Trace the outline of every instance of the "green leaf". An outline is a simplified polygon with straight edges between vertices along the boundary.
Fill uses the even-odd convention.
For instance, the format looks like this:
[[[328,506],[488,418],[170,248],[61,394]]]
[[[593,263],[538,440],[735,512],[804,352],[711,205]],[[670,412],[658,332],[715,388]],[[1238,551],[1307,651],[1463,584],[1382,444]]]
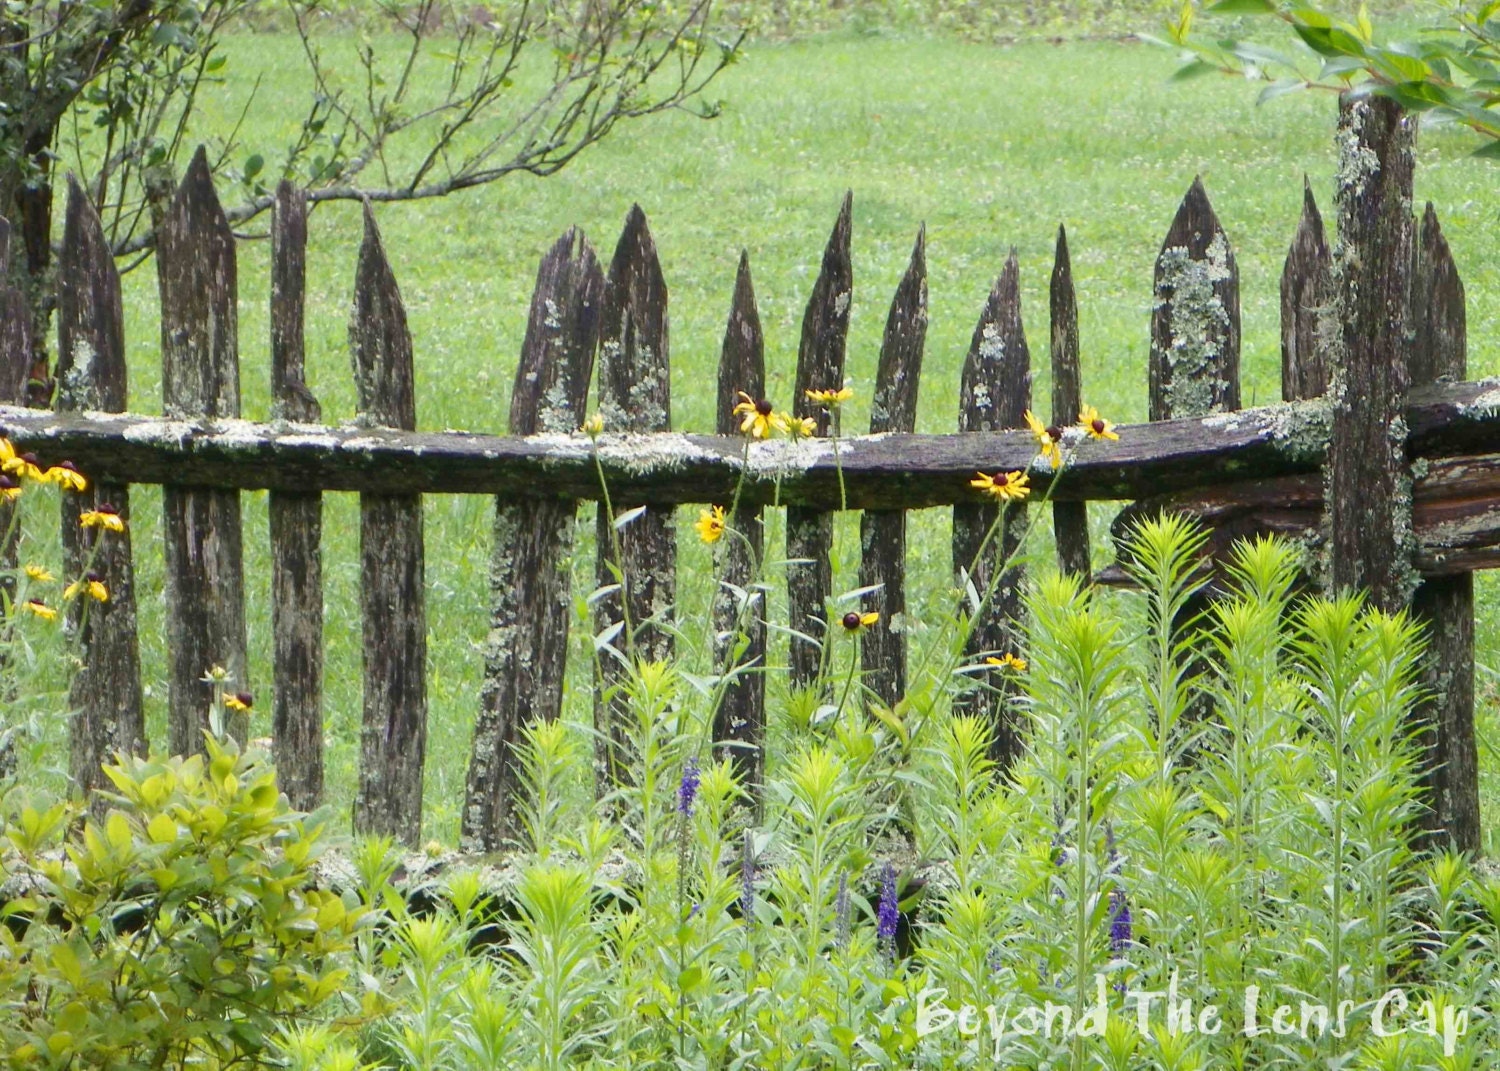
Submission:
[[[1500,160],[1500,139],[1493,139],[1472,154],[1475,157],[1486,159],[1491,159]]]
[[[1218,0],[1204,9],[1205,13],[1212,14],[1274,14],[1277,10],[1276,5],[1270,0]]]
[[[1285,78],[1273,82],[1265,87],[1258,96],[1257,104],[1263,104],[1286,95],[1306,89],[1308,84],[1299,78]]]
[[[253,179],[264,168],[264,157],[257,153],[250,156],[246,161],[244,167],[244,178],[247,182]]]
[[[1219,68],[1212,64],[1200,59],[1196,59],[1178,68],[1170,77],[1170,81],[1185,81],[1202,75],[1216,72]]]

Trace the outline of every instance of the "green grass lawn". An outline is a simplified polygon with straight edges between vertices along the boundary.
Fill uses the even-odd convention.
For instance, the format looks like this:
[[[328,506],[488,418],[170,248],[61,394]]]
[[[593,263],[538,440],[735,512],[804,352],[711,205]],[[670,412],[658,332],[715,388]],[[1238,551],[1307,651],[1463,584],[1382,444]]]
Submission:
[[[716,122],[676,114],[623,129],[553,179],[516,178],[446,200],[379,209],[379,219],[406,302],[416,346],[420,426],[502,431],[537,258],[566,226],[581,224],[605,260],[632,201],[647,211],[670,289],[674,424],[683,430],[713,429],[714,373],[739,250],[749,250],[766,335],[770,397],[788,405],[800,319],[841,194],[854,190],[854,296],[848,367],[858,394],[844,427],[863,428],[886,309],[920,223],[927,225],[931,312],[918,430],[953,430],[959,373],[976,315],[1011,246],[1018,252],[1038,400],[1048,398],[1046,288],[1057,224],[1067,224],[1078,291],[1085,397],[1117,421],[1144,419],[1152,262],[1183,192],[1200,173],[1233,245],[1241,272],[1245,404],[1279,399],[1278,278],[1297,218],[1305,173],[1328,209],[1335,105],[1332,96],[1303,94],[1257,109],[1254,89],[1230,78],[1168,83],[1174,57],[1141,43],[1076,43],[994,47],[931,39],[836,37],[755,49],[714,88],[727,107]],[[454,841],[486,632],[489,499],[434,495],[427,500],[430,644],[427,833]],[[1473,145],[1452,133],[1423,136],[1417,195],[1435,202],[1468,289],[1471,375],[1500,373],[1500,218],[1496,166],[1468,158]],[[350,495],[329,495],[325,525],[328,756],[332,800],[347,815],[355,774],[360,709],[357,504]],[[359,219],[354,205],[323,207],[312,216],[308,318],[309,382],[333,423],[355,414],[346,332]],[[208,99],[201,137],[227,131],[255,74],[265,81],[240,137],[250,149],[289,141],[303,88],[294,38],[248,34],[231,42],[230,83]],[[243,242],[240,272],[242,375],[246,417],[269,415],[267,241]],[[153,740],[164,741],[165,657],[162,645],[159,511],[142,488],[136,529]],[[154,271],[149,265],[126,278],[133,410],[160,407]],[[264,494],[245,496],[253,689],[270,688],[269,568]],[[912,535],[913,583],[929,593],[948,581],[947,518],[939,511],[917,518]],[[1495,661],[1495,585],[1482,584],[1481,660]],[[570,710],[583,719],[591,702],[582,648],[577,649]],[[1500,763],[1486,753],[1488,824],[1500,820]],[[706,570],[694,569],[681,597],[687,614],[707,604]],[[841,580],[854,587],[856,538],[840,538]],[[1495,740],[1493,678],[1484,669],[1486,734]],[[591,585],[592,556],[577,566],[579,599]],[[256,732],[269,732],[269,702],[258,709]],[[1112,511],[1095,508],[1100,535]]]

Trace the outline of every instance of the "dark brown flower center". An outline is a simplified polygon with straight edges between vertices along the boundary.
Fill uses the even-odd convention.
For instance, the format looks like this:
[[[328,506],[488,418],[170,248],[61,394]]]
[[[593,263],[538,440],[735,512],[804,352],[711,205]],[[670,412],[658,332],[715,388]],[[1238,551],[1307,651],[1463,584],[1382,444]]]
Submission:
[[[1007,486],[1009,482],[1008,477],[1004,474],[996,474],[992,481],[995,486],[1002,487]]]
[[[105,502],[98,505],[95,512],[102,514],[117,515],[119,510],[111,503]]]
[[[29,452],[21,455],[21,460],[35,467],[40,467],[37,455]]]
[[[74,463],[68,460],[65,460],[58,463],[58,467],[69,471],[76,472],[78,471]]]
[[[235,695],[237,701],[247,707],[252,706],[253,705],[252,696],[249,692],[240,692]]]
[[[772,403],[765,399],[761,399],[755,403],[755,409],[758,414],[763,417],[769,417],[773,411]]]
[[[1045,428],[1045,435],[1055,443],[1062,439],[1062,429],[1055,425]]]
[[[98,583],[102,582],[102,577],[97,572],[91,571],[86,574],[86,581],[90,583]]]
[[[1096,417],[1091,423],[1091,428],[1095,434],[1103,434],[1106,426],[1104,421]]]
[[[861,626],[861,615],[855,611],[850,611],[843,616],[842,623],[844,628],[851,631],[856,630]]]
[[[15,480],[8,475],[0,475],[0,490],[10,490],[15,489],[19,486]]]

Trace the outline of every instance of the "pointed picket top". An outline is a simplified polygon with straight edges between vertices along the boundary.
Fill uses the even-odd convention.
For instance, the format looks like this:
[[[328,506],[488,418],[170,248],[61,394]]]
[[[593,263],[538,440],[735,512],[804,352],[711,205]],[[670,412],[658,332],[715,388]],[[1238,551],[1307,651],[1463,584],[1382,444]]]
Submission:
[[[1466,376],[1466,319],[1465,290],[1432,203],[1427,202],[1417,238],[1416,267],[1412,282],[1412,325],[1413,340],[1408,365],[1412,385],[1427,383],[1442,377],[1461,380]]]
[[[352,360],[357,389],[359,418],[367,424],[411,430],[416,426],[413,347],[401,293],[388,260],[370,202],[366,201],[363,208],[364,231],[356,268],[354,300],[349,329]]]
[[[1076,421],[1082,407],[1082,388],[1077,304],[1065,227],[1059,224],[1049,294],[1052,389],[1050,427],[1065,427]],[[1053,503],[1054,536],[1060,568],[1069,575],[1088,578],[1090,571],[1090,551],[1086,503]]]
[[[718,379],[718,403],[716,411],[716,432],[721,435],[739,435],[740,418],[732,412],[741,391],[756,401],[764,396],[765,388],[764,364],[764,339],[752,279],[748,251],[742,251],[736,275],[736,281],[722,347]]]
[[[1227,237],[1213,210],[1200,177],[1195,177],[1170,227],[1156,262],[1150,360],[1150,419],[1158,420],[1239,409],[1240,325],[1238,270]]]
[[[305,383],[305,352],[304,331],[306,281],[307,203],[305,191],[284,179],[276,189],[271,226],[271,371],[273,412],[278,418],[313,423],[321,419],[321,405]]]
[[[239,417],[240,411],[237,326],[237,277],[235,239],[215,191],[205,149],[199,145],[158,229],[157,267],[161,304],[164,408],[169,416]]]
[[[846,350],[853,282],[852,261],[852,191],[846,191],[839,213],[823,253],[820,271],[806,306],[802,323],[794,388],[793,411],[798,417],[813,417],[819,435],[828,435],[830,428],[830,416],[824,408],[808,400],[805,391],[842,388],[844,382]]]
[[[1330,322],[1332,297],[1331,256],[1326,239],[1324,223],[1309,182],[1304,175],[1304,193],[1302,213],[1284,265],[1280,286],[1281,314],[1282,398],[1287,401],[1317,398],[1326,393],[1329,371],[1328,339],[1320,325]]]
[[[606,276],[600,332],[599,389],[600,409],[608,429],[626,431],[658,431],[670,428],[669,326],[667,290],[646,215],[638,204],[633,204],[628,214]]]
[[[928,292],[925,250],[925,223],[919,227],[908,266],[894,295],[886,323],[873,397],[870,429],[872,433],[914,431],[923,352],[928,321]]]
[[[570,226],[541,258],[529,310],[527,326],[512,392],[508,421],[511,435],[575,431],[582,425],[598,342],[605,278],[594,250],[581,230]]]
[[[991,291],[972,336],[961,378],[959,432],[995,431],[1024,426],[1024,413],[1030,406],[1030,357],[1021,316],[1018,263],[1014,247]]]
[[[9,282],[9,256],[12,227],[4,217],[0,215],[0,402],[8,404],[24,404],[31,363],[31,322],[30,311],[23,292]]]
[[[126,372],[120,278],[97,211],[74,175],[67,175],[68,192],[58,274],[58,318],[59,348],[55,372],[60,385],[56,402],[60,410],[93,410],[119,412],[126,408]]]

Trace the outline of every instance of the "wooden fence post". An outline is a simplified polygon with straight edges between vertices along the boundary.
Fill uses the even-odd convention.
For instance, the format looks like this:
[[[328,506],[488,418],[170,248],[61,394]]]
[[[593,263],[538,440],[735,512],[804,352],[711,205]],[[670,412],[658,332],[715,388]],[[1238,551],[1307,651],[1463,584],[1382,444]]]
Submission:
[[[607,431],[641,432],[670,430],[670,394],[667,290],[644,212],[635,204],[629,212],[606,278],[600,332],[598,401]],[[597,523],[598,584],[619,588],[596,603],[597,634],[619,626],[616,650],[635,663],[669,659],[674,645],[669,627],[676,595],[676,553],[675,510],[654,505],[616,529],[616,519],[639,503],[615,500],[616,517],[601,508]],[[626,706],[612,695],[625,676],[624,666],[607,652],[602,652],[599,663],[601,677],[596,695],[596,788],[602,795],[628,777],[629,756],[625,752]]]
[[[421,494],[361,495],[362,614],[364,698],[359,787],[352,822],[357,833],[391,836],[410,846],[420,838],[427,717],[423,517]],[[414,429],[416,422],[412,342],[400,293],[382,244],[371,206],[364,204],[364,235],[358,258],[349,334],[360,421],[371,426]]]
[[[491,623],[485,646],[485,672],[468,773],[460,839],[465,851],[494,851],[523,841],[523,730],[531,723],[555,720],[561,714],[569,628],[572,612],[569,566],[573,551],[577,503],[566,499],[496,497],[490,582]],[[512,435],[577,432],[582,423],[598,340],[604,277],[594,251],[581,231],[570,227],[541,259],[511,399],[509,430]]]
[[[1025,426],[1024,414],[1030,407],[1030,356],[1021,316],[1018,263],[1013,249],[991,292],[972,337],[962,373],[958,429],[961,433],[997,431]],[[1024,618],[1024,570],[1014,565],[996,579],[996,570],[1019,551],[1026,517],[1026,505],[1015,501],[1004,506],[962,503],[953,507],[953,568],[961,589],[971,587],[982,596],[993,586],[993,592],[972,623],[965,651],[972,656],[1013,654],[1021,637]],[[1022,753],[1022,728],[1010,701],[1017,683],[1002,672],[983,666],[972,675],[978,687],[955,701],[955,709],[982,717],[991,727],[990,757],[1004,770]],[[1002,508],[1007,512],[1000,535],[984,548],[984,541]]]
[[[906,692],[906,640],[903,632],[905,611],[906,515],[904,511],[864,511],[861,521],[860,587],[879,587],[869,598],[869,607],[881,613],[881,620],[861,637],[861,654],[864,682],[885,706],[893,708]],[[908,266],[892,300],[885,329],[872,402],[870,433],[912,433],[915,429],[918,393],[928,316],[924,225],[918,233]]]
[[[1421,662],[1424,697],[1416,714],[1427,735],[1428,752],[1423,781],[1429,807],[1424,819],[1430,832],[1446,836],[1447,843],[1436,846],[1474,854],[1481,848],[1477,742],[1474,723],[1474,575],[1466,571],[1455,575],[1421,580],[1412,598],[1412,617],[1423,627],[1428,646]],[[1459,381],[1466,377],[1466,313],[1464,289],[1431,202],[1426,205],[1415,250],[1411,306],[1413,339],[1408,364],[1412,386],[1422,385],[1446,376]]]
[[[116,751],[139,752],[146,747],[131,538],[129,491],[127,485],[91,481],[84,492],[64,494],[61,506],[61,532],[69,581],[78,578],[87,568],[104,582],[109,598],[101,604],[78,598],[68,610],[73,628],[83,627],[80,668],[70,681],[69,704],[72,709],[70,775],[75,789],[86,794],[103,782],[102,766]],[[100,220],[85,191],[70,174],[58,280],[57,411],[124,412],[128,403],[120,278]],[[127,525],[120,533],[80,527],[80,515],[106,504],[112,505]],[[87,603],[87,623],[80,619]]]
[[[1082,395],[1077,306],[1065,228],[1059,225],[1049,292],[1052,387],[1051,427],[1062,429],[1076,424],[1082,407]],[[1055,540],[1060,570],[1086,581],[1091,572],[1087,502],[1055,502],[1052,507]]]
[[[824,252],[821,267],[803,318],[792,406],[794,416],[814,419],[819,437],[830,433],[830,413],[805,397],[808,390],[838,390],[844,385],[845,353],[852,295],[852,192],[847,192]],[[831,552],[833,536],[833,513],[790,506],[786,512],[788,611],[790,628],[811,638],[807,640],[792,636],[789,647],[790,684],[794,690],[809,687],[816,681],[822,662],[822,646],[829,641],[826,603],[832,592]]]
[[[1285,401],[1319,398],[1327,391],[1328,379],[1327,357],[1322,325],[1330,322],[1330,305],[1333,299],[1331,277],[1331,255],[1326,241],[1324,225],[1309,183],[1304,177],[1304,198],[1302,214],[1285,262],[1280,284],[1282,377],[1282,396]]]
[[[31,313],[24,291],[10,280],[10,247],[11,225],[0,215],[0,403],[23,405],[27,399],[26,386],[31,365]],[[12,523],[20,503],[0,500],[0,590],[7,601],[13,601],[16,592],[15,571],[18,567],[19,525]],[[16,758],[13,744],[0,744],[0,777],[13,771]]]
[[[757,811],[760,807],[764,770],[765,717],[766,597],[755,571],[757,563],[763,557],[764,531],[760,505],[737,506],[728,523],[746,538],[721,540],[723,580],[714,597],[715,667],[719,673],[742,670],[725,688],[713,729],[716,757],[731,759],[741,785],[751,794]],[[719,364],[716,432],[730,437],[740,434],[739,417],[732,412],[742,391],[755,401],[765,397],[764,342],[751,277],[748,253],[742,252]],[[734,589],[747,593],[743,607]]]
[[[323,655],[323,600],[321,552],[322,494],[273,491],[268,498],[272,558],[273,691],[272,704],[272,739],[279,784],[294,808],[311,811],[322,802],[324,775],[322,699]],[[285,180],[278,185],[272,219],[272,279],[270,316],[273,416],[279,420],[316,424],[321,418],[321,406],[304,381],[304,339],[307,215],[305,192]]]
[[[157,267],[161,310],[164,409],[169,418],[237,418],[240,414],[237,338],[237,282],[234,237],[214,189],[205,151],[200,145],[158,229]],[[169,747],[174,754],[186,754],[200,749],[213,691],[202,679],[215,665],[229,671],[234,691],[248,690],[240,501],[238,491],[167,486],[163,490],[169,678]],[[242,743],[248,736],[248,714],[231,712],[225,728]]]

